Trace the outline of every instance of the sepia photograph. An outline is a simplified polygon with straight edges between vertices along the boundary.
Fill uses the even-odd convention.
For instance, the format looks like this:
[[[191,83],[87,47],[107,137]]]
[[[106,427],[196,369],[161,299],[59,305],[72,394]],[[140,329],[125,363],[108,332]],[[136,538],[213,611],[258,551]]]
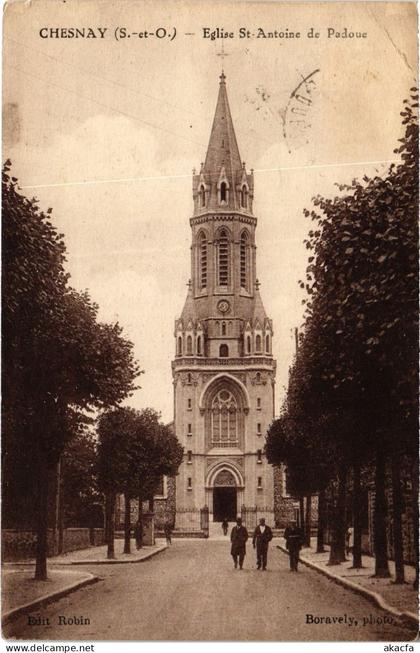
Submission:
[[[418,404],[418,14],[416,2],[189,0],[12,0],[3,4],[2,165],[2,631],[3,642],[79,642],[78,651],[95,651],[93,642],[323,642],[375,642],[413,652],[418,630],[419,507]]]

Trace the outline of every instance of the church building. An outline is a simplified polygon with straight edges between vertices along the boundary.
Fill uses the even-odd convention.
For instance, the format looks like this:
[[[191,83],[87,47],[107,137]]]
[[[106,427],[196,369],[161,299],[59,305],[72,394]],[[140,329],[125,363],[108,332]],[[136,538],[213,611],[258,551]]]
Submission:
[[[180,317],[175,322],[175,357],[172,364],[174,391],[174,427],[176,435],[184,448],[184,458],[176,478],[176,507],[175,528],[181,528],[186,514],[208,507],[210,522],[219,522],[226,518],[231,521],[248,510],[252,511],[274,523],[274,474],[263,453],[266,432],[274,417],[276,362],[272,356],[273,324],[265,310],[260,294],[256,268],[256,236],[257,218],[253,213],[254,185],[253,171],[248,172],[240,156],[227,96],[226,77],[222,71],[215,114],[206,156],[198,174],[193,173],[193,214],[190,221],[192,235],[191,252],[191,272],[186,301]]]

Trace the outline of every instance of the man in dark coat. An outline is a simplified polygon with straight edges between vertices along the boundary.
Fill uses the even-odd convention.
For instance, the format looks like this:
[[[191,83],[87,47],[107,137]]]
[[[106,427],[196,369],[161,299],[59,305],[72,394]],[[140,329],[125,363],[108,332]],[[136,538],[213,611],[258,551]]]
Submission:
[[[164,531],[167,545],[171,545],[171,541],[172,527],[171,523],[169,519],[166,519],[164,525]]]
[[[268,546],[273,536],[271,528],[265,524],[265,519],[261,517],[260,521],[260,525],[256,527],[253,536],[253,544],[254,550],[256,547],[257,559],[257,568],[259,569],[266,570],[267,564],[267,560]]]
[[[298,571],[299,552],[302,546],[303,541],[303,537],[302,530],[297,526],[295,521],[291,521],[286,528],[284,533],[284,537],[286,541],[286,547],[289,553],[290,563],[290,571]]]
[[[233,527],[231,533],[231,554],[233,558],[234,562],[234,568],[237,569],[238,567],[238,559],[239,561],[239,569],[243,569],[243,564],[244,558],[246,554],[246,542],[248,539],[248,533],[246,528],[242,524],[242,519],[238,517],[236,521],[236,526]]]

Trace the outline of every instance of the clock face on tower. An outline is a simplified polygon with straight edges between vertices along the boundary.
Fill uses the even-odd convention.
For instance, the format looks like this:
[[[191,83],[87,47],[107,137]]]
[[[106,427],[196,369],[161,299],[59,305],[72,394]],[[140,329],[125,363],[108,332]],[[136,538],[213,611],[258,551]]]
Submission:
[[[217,308],[219,312],[223,314],[227,313],[230,309],[230,305],[228,301],[226,300],[220,300],[217,305]]]

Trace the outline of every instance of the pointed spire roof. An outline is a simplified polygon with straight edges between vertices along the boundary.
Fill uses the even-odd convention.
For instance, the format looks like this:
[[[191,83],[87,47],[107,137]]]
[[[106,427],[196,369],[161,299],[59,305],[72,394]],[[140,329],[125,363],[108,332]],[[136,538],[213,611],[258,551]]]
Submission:
[[[227,95],[226,84],[226,77],[223,70],[220,76],[220,82],[218,98],[210,138],[203,170],[204,174],[211,175],[212,181],[219,178],[222,168],[224,168],[230,184],[232,185],[235,183],[238,173],[242,173],[242,164],[235,134]]]
[[[253,315],[254,321],[258,319],[262,328],[264,323],[267,318],[267,316],[261,297],[259,290],[259,283],[257,282],[255,287],[255,291],[254,306]]]
[[[189,321],[196,319],[196,313],[194,301],[191,281],[189,281],[187,285],[188,285],[188,291],[187,296],[181,316],[181,320],[183,321],[185,327],[187,327]]]

